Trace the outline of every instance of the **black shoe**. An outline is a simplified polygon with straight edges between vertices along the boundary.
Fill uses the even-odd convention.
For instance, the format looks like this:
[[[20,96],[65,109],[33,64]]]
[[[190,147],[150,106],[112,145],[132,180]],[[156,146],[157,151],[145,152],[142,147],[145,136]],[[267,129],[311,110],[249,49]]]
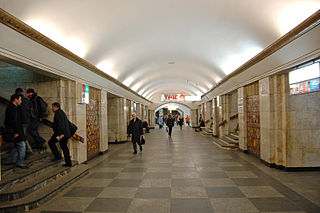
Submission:
[[[54,158],[50,160],[53,162],[58,161],[62,159],[62,157],[58,158]]]
[[[137,151],[134,151],[133,154],[137,154]]]
[[[9,166],[10,165],[14,165],[14,163],[4,163],[4,165]]]
[[[140,151],[144,150],[143,149],[141,145],[140,147]]]
[[[72,164],[64,164],[61,166],[68,167],[72,167]]]
[[[29,167],[25,165],[21,166],[22,165],[16,165],[16,167],[23,169],[29,169]]]

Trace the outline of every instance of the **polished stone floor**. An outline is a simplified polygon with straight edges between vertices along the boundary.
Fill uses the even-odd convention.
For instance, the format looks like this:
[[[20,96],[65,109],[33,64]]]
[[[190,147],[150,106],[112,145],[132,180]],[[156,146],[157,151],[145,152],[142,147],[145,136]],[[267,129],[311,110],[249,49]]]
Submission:
[[[241,213],[254,212],[320,212],[320,172],[286,172],[265,166],[256,158],[238,151],[229,151],[218,148],[209,136],[202,136],[191,128],[184,128],[181,132],[176,126],[170,139],[166,134],[165,129],[156,129],[147,134],[144,149],[136,155],[132,154],[132,143],[110,145],[109,152],[95,159],[97,163],[90,171],[88,176],[71,186],[56,197],[33,212],[49,213],[58,212],[62,213],[67,212],[119,212],[142,213],[198,213],[215,212],[226,213],[237,212]]]

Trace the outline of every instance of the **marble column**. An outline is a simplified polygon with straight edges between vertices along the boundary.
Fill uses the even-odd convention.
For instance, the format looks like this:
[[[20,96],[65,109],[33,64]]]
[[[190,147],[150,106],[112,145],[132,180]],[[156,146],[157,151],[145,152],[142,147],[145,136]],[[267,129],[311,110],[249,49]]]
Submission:
[[[154,110],[149,110],[150,114],[149,112],[150,118],[150,122],[149,126],[152,128],[156,127],[155,126],[155,119],[154,112],[155,114]]]
[[[108,105],[107,109],[108,115],[108,139],[109,143],[126,142],[127,140],[127,121],[126,102],[126,98],[116,97],[114,98],[109,98],[108,101]]]
[[[196,127],[199,126],[197,118],[197,110],[196,109],[192,109],[191,112],[191,125],[192,127]]]
[[[246,114],[246,96],[245,89],[244,87],[240,87],[238,90],[238,113],[239,131],[239,147],[242,151],[246,151],[247,149],[247,133]]]

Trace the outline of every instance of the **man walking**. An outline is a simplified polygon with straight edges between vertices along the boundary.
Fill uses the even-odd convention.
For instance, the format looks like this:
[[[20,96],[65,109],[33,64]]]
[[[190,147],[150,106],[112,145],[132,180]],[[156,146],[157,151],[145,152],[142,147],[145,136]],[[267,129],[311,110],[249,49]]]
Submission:
[[[27,128],[30,124],[31,118],[31,111],[32,105],[31,101],[24,96],[24,92],[22,88],[17,88],[14,93],[20,96],[21,96],[21,105],[18,106],[18,108],[20,115],[21,120],[23,128],[23,132],[26,133],[27,129]],[[29,140],[25,140],[26,146],[26,157],[32,154],[32,149],[28,141]]]
[[[71,134],[69,121],[64,111],[60,108],[60,104],[56,102],[52,104],[52,111],[53,111],[55,115],[54,116],[53,129],[54,133],[50,139],[48,143],[51,150],[54,156],[53,160],[51,161],[56,161],[62,159],[62,157],[57,148],[56,143],[59,142],[64,155],[65,160],[65,164],[63,166],[71,167],[72,165],[71,161],[70,154],[67,144],[68,140],[72,135]]]
[[[141,120],[136,117],[136,114],[132,114],[132,119],[129,124],[127,131],[127,132],[129,136],[132,135],[132,139],[133,147],[134,151],[133,154],[137,154],[137,142],[140,147],[140,151],[142,151],[142,146],[140,142],[143,135],[143,126]]]
[[[6,128],[12,132],[12,134],[14,146],[7,159],[5,159],[4,164],[7,165],[13,165],[15,161],[17,157],[16,166],[22,169],[26,169],[29,167],[24,164],[24,160],[26,148],[25,140],[26,140],[23,130],[22,124],[19,111],[18,112],[18,107],[21,103],[21,96],[15,94],[11,96],[10,101],[11,102],[7,107],[5,113],[5,119],[4,124]]]
[[[172,129],[173,127],[175,122],[175,118],[171,116],[173,115],[171,114],[170,113],[166,122],[167,125],[169,129],[168,133],[169,135],[170,138],[172,133]]]
[[[46,115],[46,111],[47,105],[41,97],[37,95],[33,89],[29,88],[27,92],[28,97],[32,104],[31,113],[31,122],[28,128],[28,131],[33,138],[36,144],[39,148],[44,148],[44,143],[47,141],[39,135],[38,130],[40,123]]]

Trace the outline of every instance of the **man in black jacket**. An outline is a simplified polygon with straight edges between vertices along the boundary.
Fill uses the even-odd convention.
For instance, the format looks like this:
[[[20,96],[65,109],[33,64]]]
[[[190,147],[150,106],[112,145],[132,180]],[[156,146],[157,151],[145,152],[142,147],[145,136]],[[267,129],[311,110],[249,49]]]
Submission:
[[[71,136],[70,129],[69,121],[64,111],[60,109],[60,104],[56,102],[52,104],[52,110],[55,114],[54,116],[53,129],[54,133],[48,143],[51,150],[54,156],[53,160],[51,161],[56,161],[62,159],[62,157],[57,148],[56,143],[59,142],[64,155],[65,160],[65,164],[62,166],[66,166],[71,167],[72,165],[71,161],[70,154],[67,144],[68,140]]]
[[[171,116],[173,115],[171,114],[169,114],[168,118],[166,122],[166,123],[169,128],[169,132],[168,133],[170,138],[172,133],[172,129],[173,127],[175,122],[175,118]]]
[[[142,151],[142,146],[140,142],[143,135],[143,128],[142,121],[136,117],[136,114],[132,114],[132,118],[133,118],[130,122],[130,123],[128,127],[127,132],[129,136],[132,135],[132,139],[133,147],[134,151],[133,154],[137,154],[137,147],[136,143],[138,143],[140,147],[140,151]]]
[[[36,144],[39,148],[43,148],[46,141],[46,140],[39,135],[38,130],[40,123],[44,117],[46,117],[47,104],[46,103],[40,96],[39,97],[32,88],[28,88],[27,93],[28,97],[32,104],[31,113],[31,121],[29,126],[28,129],[29,134],[32,136]]]
[[[13,135],[13,139],[14,147],[8,157],[4,162],[5,165],[13,165],[16,158],[17,158],[16,165],[18,167],[23,169],[27,169],[28,167],[24,165],[24,160],[26,148],[25,140],[26,140],[23,130],[22,124],[19,111],[18,112],[18,107],[21,103],[21,96],[15,94],[11,96],[10,101],[11,102],[7,107],[5,113],[5,119],[4,124],[9,131],[9,128]]]
[[[30,100],[24,96],[24,92],[22,88],[17,88],[14,93],[21,96],[21,101],[22,101],[21,105],[19,105],[18,109],[19,111],[22,124],[23,128],[23,132],[26,133],[27,129],[27,128],[30,124],[31,118],[31,112],[32,104]],[[32,149],[28,141],[29,140],[25,140],[26,146],[26,157],[31,154],[32,154]]]

